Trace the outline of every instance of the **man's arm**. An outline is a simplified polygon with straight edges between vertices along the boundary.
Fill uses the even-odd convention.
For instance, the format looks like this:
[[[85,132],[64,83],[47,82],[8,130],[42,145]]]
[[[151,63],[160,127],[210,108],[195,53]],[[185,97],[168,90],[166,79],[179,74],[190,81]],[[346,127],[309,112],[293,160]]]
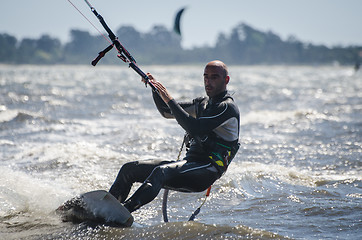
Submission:
[[[168,118],[175,118],[171,111],[171,110],[169,107],[156,92],[153,91],[152,96],[153,94],[153,99],[158,110],[163,117]],[[181,102],[183,103],[179,103],[180,107],[189,114],[195,117],[196,115],[195,106],[194,102]]]
[[[171,112],[170,108],[168,106],[162,99],[157,92],[153,91],[152,90],[152,94],[154,102],[158,110],[163,117],[168,118],[174,118],[174,117]]]
[[[158,108],[163,116],[167,116],[174,117],[183,129],[193,136],[201,136],[209,133],[219,127],[229,125],[231,125],[227,123],[233,123],[232,128],[238,129],[238,118],[239,113],[232,107],[226,102],[218,105],[211,115],[203,117],[196,118],[196,114],[191,114],[182,106],[173,99],[166,89],[161,83],[156,81],[152,77],[152,80],[158,91],[158,93],[154,93],[155,104],[159,103]],[[197,113],[196,112],[195,100],[192,105],[194,110],[193,113]],[[229,121],[232,117],[233,121]]]
[[[217,109],[213,112],[213,114],[208,116],[196,118],[190,115],[185,111],[181,107],[175,100],[171,100],[168,104],[171,110],[177,121],[187,132],[193,136],[201,136],[206,134],[210,134],[210,132],[223,125],[231,118],[235,115],[230,107],[226,104],[220,104]]]

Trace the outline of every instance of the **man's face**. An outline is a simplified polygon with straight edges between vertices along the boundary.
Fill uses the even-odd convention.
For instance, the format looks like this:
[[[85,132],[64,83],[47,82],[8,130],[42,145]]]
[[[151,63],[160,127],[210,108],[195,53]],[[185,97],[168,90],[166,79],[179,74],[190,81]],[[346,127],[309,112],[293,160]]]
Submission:
[[[224,75],[226,74],[225,73],[221,67],[217,66],[208,65],[205,67],[204,74],[204,83],[206,94],[211,98],[226,90],[226,86],[228,82],[229,77]]]

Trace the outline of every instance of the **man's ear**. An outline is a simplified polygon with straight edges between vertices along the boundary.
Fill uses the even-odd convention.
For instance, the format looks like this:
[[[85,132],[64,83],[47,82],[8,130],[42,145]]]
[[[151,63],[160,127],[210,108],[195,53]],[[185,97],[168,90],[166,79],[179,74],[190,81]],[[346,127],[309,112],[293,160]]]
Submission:
[[[229,75],[228,77],[227,75],[225,79],[225,84],[228,84],[230,79]]]

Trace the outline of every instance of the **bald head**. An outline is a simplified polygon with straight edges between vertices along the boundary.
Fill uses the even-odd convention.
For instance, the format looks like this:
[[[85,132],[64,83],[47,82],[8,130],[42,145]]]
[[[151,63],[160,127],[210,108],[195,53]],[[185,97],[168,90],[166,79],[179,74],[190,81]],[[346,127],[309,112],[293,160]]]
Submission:
[[[226,90],[226,86],[229,82],[230,77],[228,75],[228,70],[226,65],[222,62],[218,60],[215,60],[210,62],[205,66],[204,73],[204,80],[205,90],[208,96],[212,98],[213,97],[217,95]]]
[[[225,63],[222,63],[224,62],[217,60],[213,60],[215,61],[212,61],[208,63],[207,64],[205,68],[208,67],[212,67],[219,68],[223,73],[223,77],[227,77],[228,75],[228,69]]]

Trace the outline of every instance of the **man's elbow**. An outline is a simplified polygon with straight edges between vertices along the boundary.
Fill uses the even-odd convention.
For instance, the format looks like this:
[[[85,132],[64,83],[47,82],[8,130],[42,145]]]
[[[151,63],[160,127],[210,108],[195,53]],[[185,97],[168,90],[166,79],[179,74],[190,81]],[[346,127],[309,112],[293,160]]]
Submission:
[[[175,117],[171,114],[166,112],[162,112],[161,114],[164,118],[168,119],[172,119]]]

